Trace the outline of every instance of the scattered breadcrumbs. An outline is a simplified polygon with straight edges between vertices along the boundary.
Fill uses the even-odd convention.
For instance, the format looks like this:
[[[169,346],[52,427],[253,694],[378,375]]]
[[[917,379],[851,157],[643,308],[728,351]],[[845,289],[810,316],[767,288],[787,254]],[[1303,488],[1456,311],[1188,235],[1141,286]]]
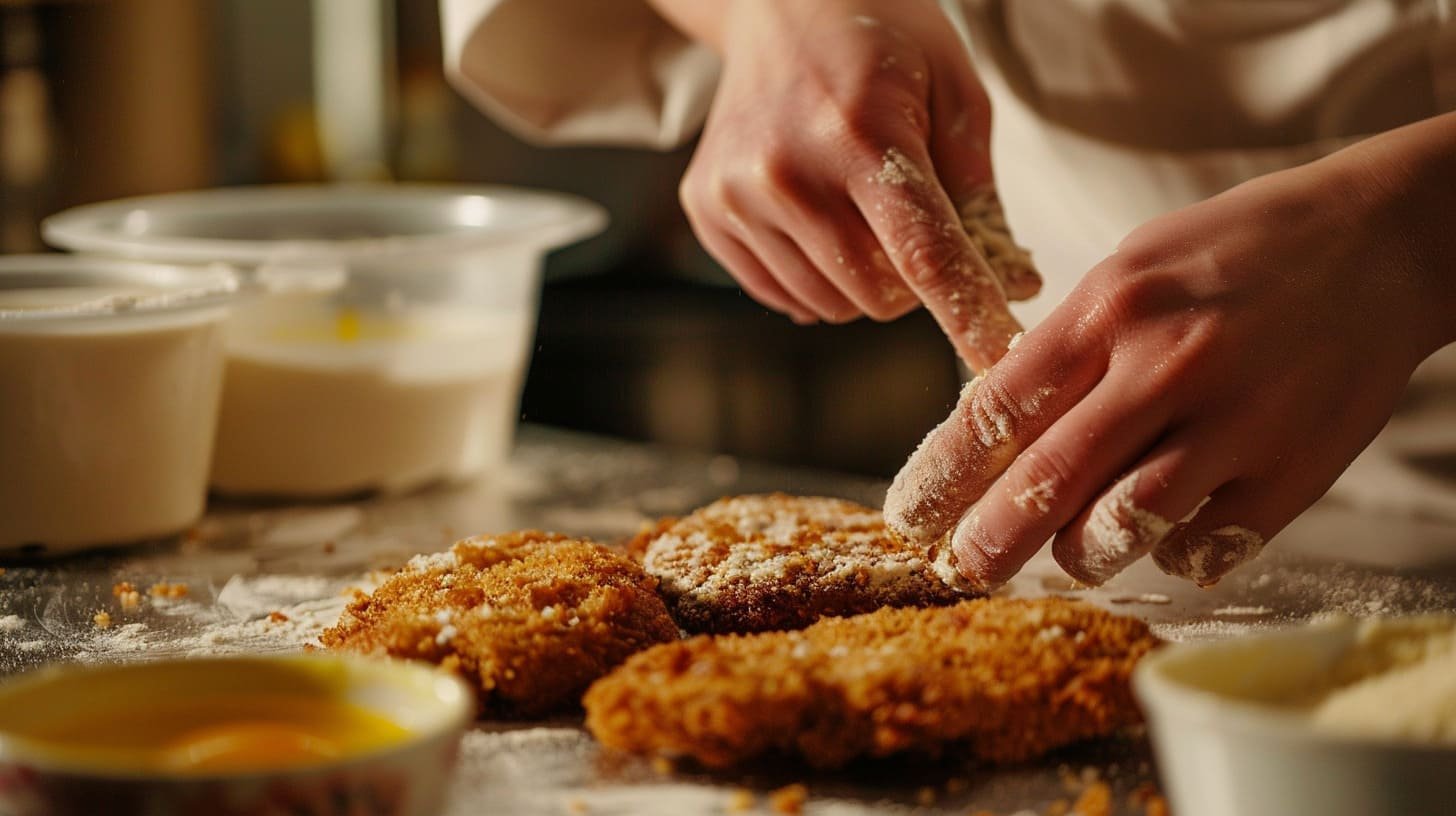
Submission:
[[[730,792],[726,808],[727,813],[742,813],[754,810],[757,804],[756,797],[752,791],[744,788],[737,788]]]
[[[565,805],[566,812],[575,816],[580,816],[589,812],[589,807],[585,801],[579,798],[574,797],[566,800]]]
[[[288,621],[289,617],[281,611],[275,610],[269,613],[268,618],[269,622],[274,623],[283,623]]]
[[[808,797],[808,790],[806,786],[798,782],[772,791],[768,796],[769,805],[772,812],[780,814],[801,814]]]
[[[925,807],[929,807],[935,804],[937,800],[937,792],[935,788],[928,786],[922,786],[916,792],[915,799],[918,805]]]
[[[112,625],[112,618],[110,614],[104,611],[97,611],[93,617],[93,623],[97,628],[106,629]]]
[[[126,611],[133,611],[139,607],[141,600],[141,595],[129,581],[122,581],[113,585],[112,592],[117,599],[122,609]]]
[[[152,584],[147,593],[154,598],[179,599],[188,596],[190,591],[188,585],[184,583],[172,583],[161,582]]]
[[[332,541],[324,542],[322,549],[325,554],[334,554],[336,550],[336,544]]]
[[[1073,806],[1073,812],[1078,816],[1112,816],[1111,791],[1107,783],[1096,780],[1083,789]]]
[[[661,776],[667,776],[672,774],[674,770],[674,766],[672,761],[665,757],[655,757],[652,761],[651,765],[654,772]]]
[[[1168,816],[1168,807],[1166,801],[1160,793],[1155,785],[1150,782],[1145,782],[1133,790],[1128,796],[1128,805],[1133,808],[1141,808],[1146,816]]]

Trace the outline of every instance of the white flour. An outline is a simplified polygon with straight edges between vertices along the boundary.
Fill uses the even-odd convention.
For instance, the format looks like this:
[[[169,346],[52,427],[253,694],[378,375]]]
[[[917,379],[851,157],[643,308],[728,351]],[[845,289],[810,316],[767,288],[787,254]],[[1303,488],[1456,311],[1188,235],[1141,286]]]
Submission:
[[[170,619],[163,625],[142,620],[120,622],[108,629],[93,629],[81,633],[76,659],[85,662],[100,662],[245,653],[282,653],[300,651],[307,645],[315,645],[322,630],[335,623],[350,599],[345,594],[351,586],[367,590],[371,585],[362,579],[350,581],[312,576],[271,575],[267,576],[235,576],[227,582],[217,596],[215,609],[188,598],[152,605],[154,614]]]

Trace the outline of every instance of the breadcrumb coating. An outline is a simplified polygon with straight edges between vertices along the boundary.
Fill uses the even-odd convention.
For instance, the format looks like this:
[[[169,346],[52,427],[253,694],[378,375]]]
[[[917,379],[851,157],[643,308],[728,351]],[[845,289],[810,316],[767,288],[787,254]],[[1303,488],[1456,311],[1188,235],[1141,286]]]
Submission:
[[[612,748],[643,754],[692,757],[707,766],[723,768],[762,755],[797,754],[814,766],[835,767],[858,757],[878,757],[905,752],[935,754],[954,744],[989,762],[1019,762],[1080,740],[1107,735],[1140,719],[1128,685],[1133,667],[1157,642],[1143,622],[1067,599],[995,599],[972,600],[941,608],[884,610],[849,618],[827,618],[801,631],[697,637],[640,652],[590,688],[584,698],[588,728],[599,741]]]
[[[368,596],[359,597],[346,609],[338,623],[319,637],[327,648],[435,662],[458,673],[475,687],[483,716],[534,717],[574,706],[585,687],[631,654],[649,646],[678,639],[678,630],[655,591],[655,583],[635,564],[597,544],[553,534],[531,531],[460,540],[447,552],[418,556]]]
[[[751,632],[802,628],[823,616],[856,614],[888,606],[946,605],[966,598],[967,586],[947,583],[943,576],[955,573],[936,564],[934,554],[889,532],[880,511],[840,499],[767,494],[723,498],[680,519],[667,519],[633,539],[628,551],[639,554],[647,573],[660,580],[659,589],[681,627],[692,633]]]

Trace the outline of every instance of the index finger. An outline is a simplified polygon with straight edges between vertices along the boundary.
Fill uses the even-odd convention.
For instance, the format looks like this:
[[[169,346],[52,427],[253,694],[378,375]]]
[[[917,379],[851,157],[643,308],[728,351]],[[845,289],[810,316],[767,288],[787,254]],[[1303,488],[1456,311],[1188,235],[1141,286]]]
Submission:
[[[984,372],[1007,352],[1013,338],[1023,330],[1010,311],[1005,291],[985,259],[977,251],[962,226],[960,216],[936,178],[924,149],[889,147],[883,155],[881,165],[875,172],[851,177],[848,189],[901,278],[925,305],[955,347],[959,356],[975,371]]]

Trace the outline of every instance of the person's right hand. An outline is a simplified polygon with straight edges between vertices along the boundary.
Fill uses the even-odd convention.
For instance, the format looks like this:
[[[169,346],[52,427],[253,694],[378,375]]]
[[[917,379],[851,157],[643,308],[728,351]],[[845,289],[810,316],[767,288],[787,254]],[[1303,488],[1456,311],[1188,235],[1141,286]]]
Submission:
[[[721,30],[724,71],[701,142],[680,188],[683,205],[700,240],[754,298],[800,322],[846,322],[864,314],[881,321],[896,318],[923,303],[933,314],[959,354],[974,370],[983,371],[1003,355],[1018,328],[1006,300],[1030,297],[1041,287],[1036,277],[1000,281],[963,232],[957,207],[993,181],[988,151],[990,103],[951,24],[932,0],[889,3],[866,0],[738,0],[728,6]]]

